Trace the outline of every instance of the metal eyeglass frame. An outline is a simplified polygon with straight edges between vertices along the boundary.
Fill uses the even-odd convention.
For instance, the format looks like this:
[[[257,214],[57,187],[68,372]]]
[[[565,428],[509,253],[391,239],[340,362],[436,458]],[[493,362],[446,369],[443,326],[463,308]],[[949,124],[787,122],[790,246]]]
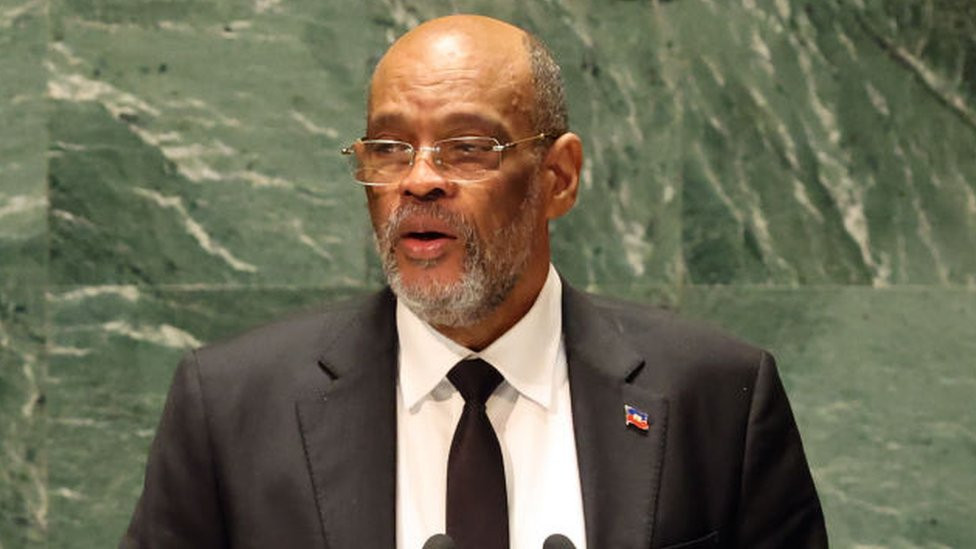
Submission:
[[[390,144],[405,145],[410,154],[410,162],[405,166],[407,170],[413,167],[418,155],[423,152],[431,153],[434,167],[439,169],[442,164],[439,158],[442,144],[446,142],[455,142],[476,139],[480,140],[489,139],[495,143],[492,147],[492,151],[498,153],[498,162],[494,168],[485,170],[486,175],[473,179],[457,179],[457,183],[463,184],[481,181],[500,168],[503,151],[516,147],[521,144],[542,139],[548,139],[554,137],[549,134],[543,132],[535,135],[502,144],[494,137],[480,136],[462,136],[437,140],[430,146],[415,146],[405,141],[380,139],[365,139],[361,138],[352,144],[341,149],[341,154],[345,156],[355,156],[355,143]],[[398,184],[398,180],[409,172],[405,171],[403,175],[389,182],[368,182],[355,179],[356,183],[366,186],[388,186]]]

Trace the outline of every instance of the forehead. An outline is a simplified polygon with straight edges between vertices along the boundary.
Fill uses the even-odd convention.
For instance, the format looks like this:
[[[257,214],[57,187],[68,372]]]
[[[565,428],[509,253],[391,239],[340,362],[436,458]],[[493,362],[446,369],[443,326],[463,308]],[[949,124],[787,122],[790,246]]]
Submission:
[[[459,33],[455,33],[396,43],[380,62],[371,83],[368,122],[370,129],[390,124],[447,123],[491,123],[501,125],[513,130],[518,129],[529,111],[532,91],[528,58],[521,40],[512,40],[499,44],[494,40],[481,40]]]

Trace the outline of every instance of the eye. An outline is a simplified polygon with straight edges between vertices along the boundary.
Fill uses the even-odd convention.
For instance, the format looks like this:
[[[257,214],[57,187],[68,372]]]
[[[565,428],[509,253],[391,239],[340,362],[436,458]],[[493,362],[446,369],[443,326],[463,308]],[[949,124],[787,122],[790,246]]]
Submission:
[[[366,142],[369,153],[377,156],[389,156],[400,155],[409,150],[410,145],[402,142],[392,141],[369,141],[371,142]]]
[[[495,144],[493,139],[477,138],[473,139],[467,138],[461,138],[459,139],[451,140],[444,142],[441,146],[443,151],[448,154],[458,156],[479,155],[493,152],[493,148]]]

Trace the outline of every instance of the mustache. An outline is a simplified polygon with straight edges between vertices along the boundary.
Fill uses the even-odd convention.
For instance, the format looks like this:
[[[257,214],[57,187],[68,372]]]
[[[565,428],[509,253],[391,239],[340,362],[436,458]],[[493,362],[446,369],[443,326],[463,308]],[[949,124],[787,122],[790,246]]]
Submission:
[[[387,220],[381,232],[380,239],[385,248],[392,249],[400,241],[402,232],[401,228],[404,222],[415,216],[421,216],[437,220],[448,226],[454,233],[469,243],[475,234],[474,227],[464,215],[447,209],[436,203],[425,203],[407,202],[395,209]]]

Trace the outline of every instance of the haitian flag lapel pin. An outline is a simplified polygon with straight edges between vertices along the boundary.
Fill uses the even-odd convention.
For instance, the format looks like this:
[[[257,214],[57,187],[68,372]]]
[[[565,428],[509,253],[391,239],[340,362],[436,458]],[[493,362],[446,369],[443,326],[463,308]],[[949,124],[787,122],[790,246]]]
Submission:
[[[650,421],[647,413],[635,407],[628,404],[624,404],[625,414],[625,426],[632,426],[643,432],[647,432],[649,429]]]

